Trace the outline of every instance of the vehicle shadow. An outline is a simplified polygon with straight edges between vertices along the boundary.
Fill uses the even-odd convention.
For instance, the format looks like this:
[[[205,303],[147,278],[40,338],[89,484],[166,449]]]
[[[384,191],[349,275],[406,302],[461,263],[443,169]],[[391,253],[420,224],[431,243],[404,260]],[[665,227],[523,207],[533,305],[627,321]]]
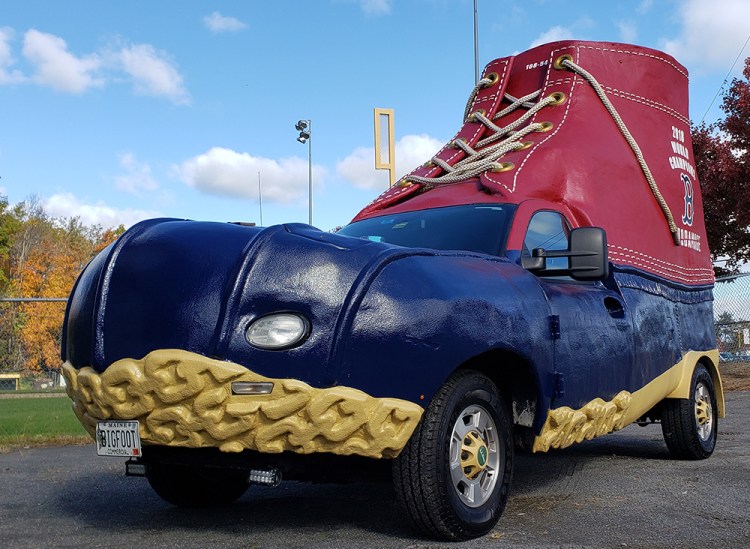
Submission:
[[[584,471],[592,467],[610,467],[620,470],[626,467],[639,468],[637,461],[644,461],[643,467],[649,467],[648,462],[658,461],[663,462],[672,459],[664,442],[658,425],[643,428],[636,425],[632,425],[621,431],[592,440],[583,442],[564,449],[553,449],[545,453],[518,452],[515,457],[513,485],[510,498],[527,495],[564,495],[568,496],[581,491],[581,485],[591,484],[594,480]]]
[[[316,484],[288,481],[275,488],[253,486],[234,504],[213,508],[179,508],[162,501],[151,489],[146,479],[115,476],[110,472],[92,472],[70,481],[57,492],[57,506],[94,530],[100,530],[110,538],[114,532],[140,532],[144,534],[167,527],[174,530],[233,535],[244,535],[270,539],[282,531],[298,530],[313,538],[331,536],[331,532],[355,528],[390,537],[406,538],[417,537],[400,515],[393,490],[389,483]]]
[[[595,456],[604,455],[646,459],[671,459],[670,455],[662,436],[660,425],[650,425],[643,427],[633,424],[620,431],[616,432],[588,441],[573,445],[562,450],[552,450],[545,454],[536,454],[538,455],[555,456],[559,455],[570,456]]]
[[[165,527],[192,532],[212,532],[224,535],[243,535],[270,538],[285,530],[298,530],[313,538],[323,539],[352,528],[399,539],[419,539],[410,528],[397,505],[393,489],[389,483],[316,484],[286,481],[276,488],[253,486],[234,504],[220,508],[202,509],[188,509],[171,506],[155,495],[144,478],[126,478],[112,466],[102,470],[88,470],[66,482],[56,494],[59,508],[85,522],[88,527],[111,534],[113,529],[133,533],[148,533]],[[554,450],[544,454],[517,454],[510,506],[522,503],[524,497],[535,497],[540,494],[565,498],[574,492],[584,469],[603,460],[664,460],[670,457],[662,440],[654,435],[643,437],[638,427],[561,450]],[[622,466],[613,462],[612,467]]]

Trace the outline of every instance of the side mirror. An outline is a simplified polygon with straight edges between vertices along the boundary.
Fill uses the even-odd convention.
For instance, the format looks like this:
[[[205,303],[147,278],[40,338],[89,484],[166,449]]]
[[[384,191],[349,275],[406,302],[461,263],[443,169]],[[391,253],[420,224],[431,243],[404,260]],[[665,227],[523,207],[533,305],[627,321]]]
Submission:
[[[531,272],[543,276],[569,276],[576,280],[584,281],[605,280],[609,274],[609,268],[606,233],[601,227],[583,227],[582,228],[572,229],[569,236],[569,250],[558,251],[546,250],[541,248],[533,249],[531,257],[522,257],[522,266]],[[546,259],[553,257],[569,257],[569,267],[565,269],[546,269]]]
[[[605,280],[609,274],[608,254],[606,232],[600,227],[583,227],[571,230],[570,237],[570,274],[573,279],[586,281],[595,280]]]

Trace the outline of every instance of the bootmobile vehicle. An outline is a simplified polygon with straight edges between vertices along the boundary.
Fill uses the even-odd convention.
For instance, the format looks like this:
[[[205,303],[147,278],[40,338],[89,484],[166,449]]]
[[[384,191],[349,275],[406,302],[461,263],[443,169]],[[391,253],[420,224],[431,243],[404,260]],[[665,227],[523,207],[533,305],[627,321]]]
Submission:
[[[296,223],[264,228],[158,218],[135,225],[88,265],[71,292],[63,334],[64,370],[75,412],[104,455],[129,455],[128,473],[145,475],[160,497],[181,506],[231,503],[252,483],[276,484],[282,478],[333,480],[347,472],[391,464],[397,495],[413,525],[428,536],[464,540],[490,531],[502,513],[509,493],[515,444],[543,452],[611,432],[636,421],[660,421],[668,448],[676,458],[701,459],[713,453],[724,404],[712,315],[713,276],[689,131],[687,72],[674,58],[649,48],[613,43],[562,41],[490,62],[469,98],[461,129],[434,157],[380,196],[336,235]]]

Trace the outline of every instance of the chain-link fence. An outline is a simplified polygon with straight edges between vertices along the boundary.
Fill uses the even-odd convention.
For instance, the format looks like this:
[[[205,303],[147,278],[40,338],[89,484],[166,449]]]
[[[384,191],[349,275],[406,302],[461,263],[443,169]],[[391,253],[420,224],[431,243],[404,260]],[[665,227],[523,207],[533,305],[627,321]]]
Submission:
[[[714,290],[714,320],[716,324],[716,337],[722,362],[744,361],[750,363],[750,273],[741,274],[717,278]],[[34,372],[17,370],[9,371],[4,368],[0,373],[0,391],[24,389],[31,390],[61,389],[62,383],[58,370],[52,368]],[[46,302],[49,306],[59,308],[60,303],[54,306],[53,302],[66,302],[65,298],[40,299],[36,298],[0,298],[0,305],[4,309],[24,303],[35,302]]]
[[[717,278],[714,290],[714,311],[717,339],[721,362],[733,362],[737,361],[750,362],[750,273]]]
[[[67,298],[0,297],[0,391],[45,391],[63,388],[63,384],[60,372],[60,342],[63,319]]]
[[[750,363],[750,273],[717,278],[714,290],[714,320],[721,362],[745,361]],[[0,371],[0,392],[11,391],[59,391],[65,386],[57,368],[44,368],[33,371],[16,368],[8,368],[6,364]],[[58,309],[62,304],[61,315],[66,298],[0,298],[0,312],[8,313],[8,309],[24,303],[37,303]],[[7,347],[9,342],[3,341],[3,347]]]

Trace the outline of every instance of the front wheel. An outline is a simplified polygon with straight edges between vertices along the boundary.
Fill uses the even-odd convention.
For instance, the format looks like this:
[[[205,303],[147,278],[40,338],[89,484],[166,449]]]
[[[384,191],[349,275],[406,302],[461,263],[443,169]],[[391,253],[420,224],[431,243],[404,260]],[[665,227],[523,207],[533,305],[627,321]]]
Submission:
[[[466,540],[486,534],[498,521],[506,504],[511,481],[513,454],[513,438],[508,411],[501,400],[497,389],[489,378],[475,371],[459,371],[449,378],[432,400],[417,429],[404,449],[394,463],[393,471],[394,483],[399,501],[413,525],[426,535],[451,540]]]
[[[662,413],[662,428],[665,441],[671,454],[678,459],[705,459],[713,453],[716,444],[718,427],[718,410],[713,381],[705,366],[697,365],[693,373],[690,391],[690,397],[686,399],[668,399],[664,401],[664,407]]]
[[[248,486],[248,472],[240,469],[215,468],[154,463],[148,466],[146,475],[149,483],[158,496],[171,504],[184,507],[209,507],[230,504],[244,494]]]

